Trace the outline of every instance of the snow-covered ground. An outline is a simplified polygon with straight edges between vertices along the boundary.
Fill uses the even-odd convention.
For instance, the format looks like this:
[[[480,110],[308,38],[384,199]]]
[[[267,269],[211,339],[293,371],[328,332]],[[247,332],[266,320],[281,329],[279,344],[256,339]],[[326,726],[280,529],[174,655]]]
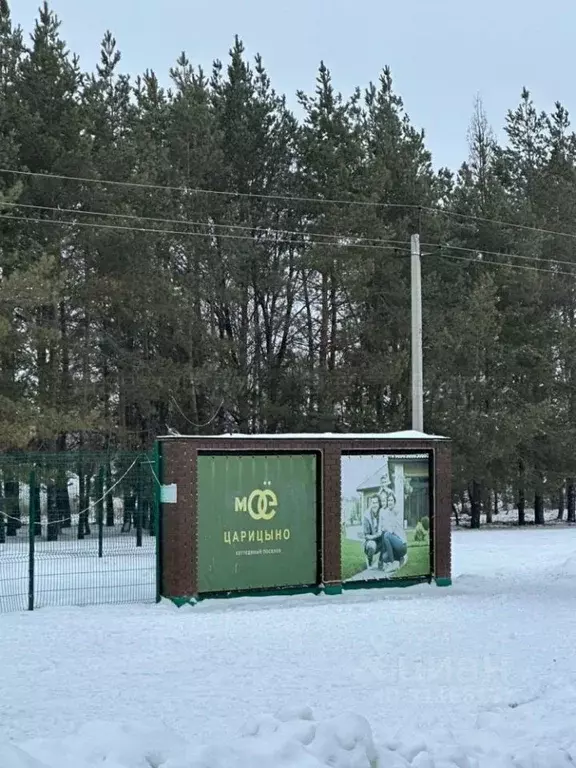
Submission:
[[[576,763],[576,653],[576,529],[459,531],[454,534],[454,587],[442,589],[432,586],[348,593],[340,597],[295,597],[216,601],[178,610],[169,604],[50,609],[0,616],[0,768],[267,768],[368,767],[373,757],[369,726],[382,768],[558,768]],[[300,708],[309,704],[317,720]],[[242,739],[236,734],[246,725]]]

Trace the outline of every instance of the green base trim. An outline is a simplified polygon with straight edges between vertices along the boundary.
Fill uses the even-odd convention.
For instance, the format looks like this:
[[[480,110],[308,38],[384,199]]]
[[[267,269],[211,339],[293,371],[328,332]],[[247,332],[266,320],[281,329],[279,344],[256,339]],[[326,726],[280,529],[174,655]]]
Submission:
[[[440,587],[447,587],[452,586],[452,581],[451,577],[437,577],[435,580],[437,586]]]
[[[269,589],[259,589],[228,592],[206,593],[199,594],[191,597],[185,596],[176,597],[166,596],[164,597],[179,607],[183,605],[194,605],[200,602],[207,600],[236,599],[250,597],[279,597],[309,594],[319,595],[323,592],[322,587],[314,586],[308,587],[297,587]]]
[[[362,581],[344,582],[342,586],[344,590],[357,590],[374,589],[405,588],[415,586],[426,583],[430,583],[430,577],[415,577],[404,579],[389,579]]]
[[[335,596],[340,595],[345,591],[353,590],[401,588],[405,588],[431,582],[430,577],[416,577],[418,578],[402,579],[374,580],[363,582],[347,582],[317,586],[280,588],[272,589],[258,589],[229,592],[205,593],[194,596],[165,597],[177,606],[192,605],[208,600],[220,600],[246,598],[295,596],[309,594]],[[451,579],[436,579],[437,586],[451,586]]]
[[[166,597],[165,599],[169,600],[175,605],[179,608],[183,606],[188,605],[194,606],[198,601],[196,597]]]

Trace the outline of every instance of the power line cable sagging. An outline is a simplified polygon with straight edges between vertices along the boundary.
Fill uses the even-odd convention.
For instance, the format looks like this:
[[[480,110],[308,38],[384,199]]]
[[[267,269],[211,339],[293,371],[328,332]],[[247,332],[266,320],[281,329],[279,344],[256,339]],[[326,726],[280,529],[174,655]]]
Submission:
[[[155,223],[176,224],[181,227],[204,227],[208,231],[191,231],[187,229],[169,229],[160,227],[108,224],[96,221],[84,221],[43,218],[10,214],[0,214],[0,218],[43,225],[70,226],[116,231],[135,232],[256,242],[268,242],[302,247],[318,246],[399,251],[405,248],[408,257],[410,242],[397,239],[383,239],[358,237],[340,233],[309,233],[305,231],[274,229],[208,221],[194,221],[118,213],[5,202],[1,205],[24,210],[44,211],[61,214],[79,215]],[[226,195],[230,197],[248,197],[327,204],[374,206],[384,208],[415,209],[479,221],[557,236],[576,238],[576,234],[520,225],[515,223],[468,214],[463,214],[434,207],[395,203],[380,203],[373,201],[339,200],[250,193],[155,185],[145,183],[87,178],[0,168],[0,173],[91,183],[203,194]],[[426,243],[424,247],[475,254],[476,258],[443,253],[443,257],[452,260],[519,270],[526,270],[557,275],[574,276],[574,272],[553,268],[554,265],[576,267],[576,262],[558,259],[548,259],[540,256],[484,250],[445,243]],[[547,264],[543,267],[505,263],[485,259],[484,255],[505,259],[516,259]],[[249,230],[251,234],[240,234]]]
[[[89,222],[67,221],[0,214],[0,219],[12,220],[43,225],[73,226],[119,231],[171,235],[187,237],[206,237],[255,242],[255,238],[248,235],[226,234],[165,229],[161,228],[127,226]],[[283,244],[300,247],[321,246],[328,246],[348,249],[353,248],[376,250],[401,251],[404,247],[406,259],[410,255],[408,242],[396,240],[383,240],[369,244],[352,242],[346,242],[346,236],[341,235],[341,242],[319,241],[313,239],[303,240],[285,239],[272,236],[268,238],[261,238],[262,242],[270,242],[274,244]],[[445,258],[483,265],[487,265],[559,275],[576,276],[576,272],[571,272],[555,269],[504,263],[491,260],[446,254],[441,254]],[[439,243],[426,243],[424,247],[439,249],[455,250],[478,254],[481,258],[483,253],[504,258],[515,258],[548,263],[546,264],[572,265],[567,261],[554,261],[535,256],[487,251]]]
[[[489,260],[451,254],[439,253],[433,255],[439,255],[444,259],[466,262],[472,264],[491,266],[495,266],[506,269],[525,270],[536,272],[567,276],[576,277],[576,271],[571,272],[534,267],[522,264],[513,264],[505,263]]]
[[[241,192],[230,190],[219,190],[181,186],[161,185],[143,182],[125,181],[36,172],[18,169],[0,168],[0,173],[89,184],[96,184],[172,192],[179,192],[191,195],[210,195],[234,198],[250,198],[276,200],[290,202],[302,202],[326,205],[354,206],[408,210],[431,213],[521,230],[562,237],[576,239],[576,233],[555,230],[471,214],[458,212],[441,206],[431,206],[426,204],[381,202],[373,200],[340,199],[261,193]]]
[[[3,206],[27,210],[42,211],[107,218],[113,218],[158,223],[175,224],[181,226],[193,226],[206,227],[211,230],[228,229],[252,233],[249,239],[254,239],[254,234],[261,234],[303,237],[308,234],[315,238],[326,238],[330,241],[343,241],[352,237],[348,235],[316,232],[310,233],[301,230],[277,229],[228,223],[220,223],[213,221],[201,221],[184,219],[162,218],[145,216],[137,214],[130,214],[102,211],[97,211],[20,203],[16,202],[3,202]],[[355,237],[353,245],[357,245],[361,241],[371,245],[388,244],[406,245],[409,241],[403,240]],[[218,232],[209,231],[205,233],[191,233],[200,236],[204,234],[208,236],[220,236]],[[186,235],[186,229],[181,232]]]
[[[562,266],[572,266],[576,268],[576,263],[564,260],[552,260],[536,256],[531,256],[514,253],[508,253],[469,248],[462,246],[442,244],[426,244],[426,247],[431,247],[439,249],[431,255],[453,260],[488,266],[495,266],[506,269],[524,270],[549,274],[576,277],[576,271],[568,271],[550,267],[556,264]],[[546,263],[549,267],[542,267],[523,264],[517,264],[486,259],[485,255],[507,259],[518,259]],[[444,252],[445,250],[458,251],[459,255]],[[476,257],[460,255],[463,253],[475,254]]]
[[[44,219],[35,217],[17,216],[10,214],[0,214],[0,219],[32,223],[42,225],[56,225],[72,227],[91,228],[115,231],[134,232],[190,237],[247,241],[254,243],[265,242],[278,245],[282,244],[301,247],[318,246],[341,248],[388,250],[396,251],[409,245],[406,241],[392,240],[383,240],[370,243],[357,242],[349,235],[340,235],[340,240],[328,241],[317,240],[315,236],[308,236],[306,232],[301,233],[301,237],[306,239],[297,240],[291,237],[281,237],[285,233],[280,230],[267,230],[268,236],[255,237],[250,235],[233,234],[214,232],[197,232],[186,230],[176,230],[160,228],[128,226],[87,221],[73,221],[58,219]],[[101,215],[96,212],[91,212],[97,215]]]

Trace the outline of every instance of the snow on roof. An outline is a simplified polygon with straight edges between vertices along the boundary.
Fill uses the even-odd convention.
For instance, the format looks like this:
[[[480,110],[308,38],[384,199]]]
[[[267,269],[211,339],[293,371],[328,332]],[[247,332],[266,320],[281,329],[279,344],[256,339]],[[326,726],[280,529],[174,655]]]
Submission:
[[[205,436],[201,435],[171,435],[161,436],[160,439],[189,439],[216,440],[220,439],[269,440],[277,440],[281,439],[290,440],[390,440],[412,440],[417,441],[448,440],[445,436],[433,435],[411,430],[388,433],[300,433],[244,434],[237,433]]]

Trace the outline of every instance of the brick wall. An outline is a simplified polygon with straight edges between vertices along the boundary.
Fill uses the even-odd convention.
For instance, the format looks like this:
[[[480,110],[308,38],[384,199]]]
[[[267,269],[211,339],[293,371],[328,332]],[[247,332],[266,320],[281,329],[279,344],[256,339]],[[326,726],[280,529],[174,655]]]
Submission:
[[[271,435],[270,439],[179,437],[162,438],[161,443],[161,459],[162,484],[177,484],[177,503],[162,505],[162,594],[171,597],[192,597],[197,593],[197,452],[288,452],[317,451],[321,456],[322,476],[323,516],[321,526],[322,580],[325,585],[340,584],[341,456],[351,452],[385,453],[434,451],[434,480],[435,498],[432,535],[434,564],[433,575],[441,579],[451,578],[451,461],[450,444],[446,441],[427,440],[423,442],[367,438],[339,440],[334,439],[302,440],[274,439]]]

